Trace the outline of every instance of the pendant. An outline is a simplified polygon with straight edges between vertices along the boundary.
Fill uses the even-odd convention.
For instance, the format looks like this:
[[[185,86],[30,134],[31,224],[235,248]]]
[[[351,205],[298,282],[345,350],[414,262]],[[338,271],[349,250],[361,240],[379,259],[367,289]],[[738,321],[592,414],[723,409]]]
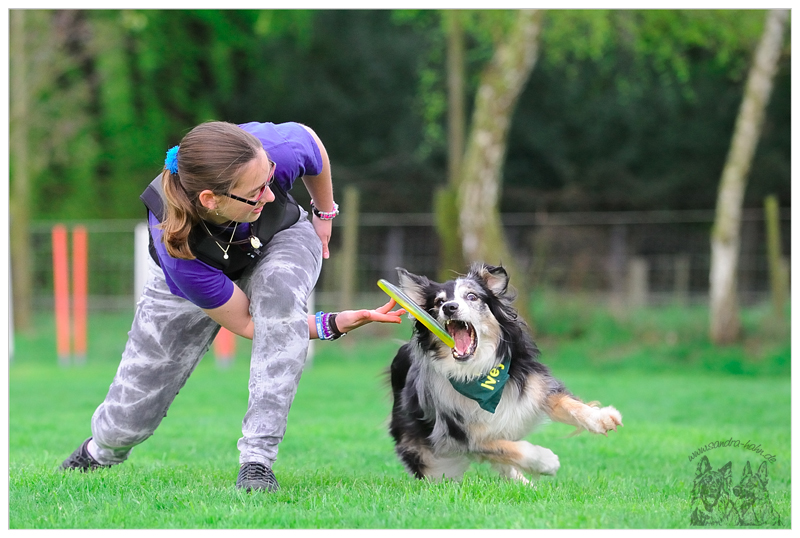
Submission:
[[[250,243],[253,248],[256,249],[261,248],[262,244],[258,237],[252,236],[250,238]]]
[[[225,253],[223,257],[223,259],[227,260],[229,257],[227,253]]]

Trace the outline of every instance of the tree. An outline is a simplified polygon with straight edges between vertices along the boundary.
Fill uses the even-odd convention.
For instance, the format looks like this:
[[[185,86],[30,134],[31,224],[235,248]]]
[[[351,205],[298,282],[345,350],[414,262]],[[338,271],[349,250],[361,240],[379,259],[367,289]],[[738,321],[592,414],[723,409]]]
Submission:
[[[92,141],[85,131],[89,122],[86,113],[89,89],[80,69],[80,60],[74,56],[75,42],[85,34],[68,11],[32,10],[13,10],[10,29],[11,47],[11,119],[10,126],[11,212],[10,235],[16,329],[23,331],[29,329],[32,287],[30,220],[43,214],[51,218],[71,202],[76,209],[91,206],[94,199],[84,187],[91,179],[92,150]],[[65,193],[78,193],[69,200]]]
[[[471,127],[464,158],[461,165],[457,199],[462,247],[466,261],[481,261],[505,265],[511,274],[519,275],[516,284],[522,299],[518,305],[521,316],[528,317],[527,285],[511,253],[504,235],[498,207],[508,132],[516,103],[532,71],[538,56],[538,43],[542,22],[542,12],[538,10],[519,10],[502,40],[497,44],[492,58],[482,72],[476,96]]]
[[[26,71],[27,61],[25,37],[25,10],[11,10],[11,39],[11,152],[14,158],[11,204],[10,240],[12,281],[14,310],[14,326],[20,330],[24,331],[29,329],[31,320],[31,299],[32,289],[30,247],[30,174],[28,154],[29,133],[27,128],[28,104],[28,79]]]
[[[716,344],[730,344],[739,337],[741,327],[739,317],[736,276],[738,265],[742,203],[747,182],[747,177],[760,133],[783,43],[784,28],[789,14],[788,10],[769,10],[762,38],[756,50],[754,60],[749,73],[728,156],[723,170],[718,193],[715,220],[711,236],[710,301],[710,338]]]
[[[440,246],[439,279],[443,281],[449,279],[453,268],[460,267],[464,259],[459,236],[457,197],[457,192],[460,179],[460,169],[464,153],[464,142],[466,127],[465,94],[464,31],[461,10],[446,10],[442,14],[447,43],[446,67],[447,75],[447,144],[448,166],[447,171],[448,183],[437,191],[434,206],[437,232]]]

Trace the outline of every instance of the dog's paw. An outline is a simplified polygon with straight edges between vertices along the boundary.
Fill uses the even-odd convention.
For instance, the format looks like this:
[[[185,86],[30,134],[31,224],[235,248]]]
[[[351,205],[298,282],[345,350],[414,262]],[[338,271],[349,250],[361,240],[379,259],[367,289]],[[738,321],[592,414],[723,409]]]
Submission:
[[[532,445],[529,447],[528,470],[536,475],[546,475],[555,476],[560,467],[559,457],[548,448]]]
[[[585,428],[592,433],[602,434],[607,436],[607,432],[612,430],[617,432],[617,427],[622,425],[622,417],[618,410],[611,406],[598,409],[594,409],[592,413],[586,422]]]

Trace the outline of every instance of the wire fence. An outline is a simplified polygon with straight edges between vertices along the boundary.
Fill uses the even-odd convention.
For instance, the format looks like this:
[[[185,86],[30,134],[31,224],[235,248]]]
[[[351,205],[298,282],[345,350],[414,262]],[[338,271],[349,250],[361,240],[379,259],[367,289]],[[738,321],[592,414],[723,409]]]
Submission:
[[[512,275],[512,282],[527,278],[530,289],[548,288],[564,293],[596,294],[638,304],[660,304],[673,301],[686,303],[707,301],[710,263],[710,232],[714,217],[713,211],[657,211],[653,212],[508,214],[503,216],[504,230],[522,275]],[[355,284],[355,304],[360,307],[374,304],[384,298],[375,284],[380,277],[396,283],[396,266],[435,278],[439,268],[439,245],[432,214],[383,214],[365,213],[358,216],[356,272],[350,277]],[[89,257],[89,308],[92,312],[130,310],[136,301],[134,229],[142,221],[132,220],[64,222],[68,228],[80,223],[87,228]],[[743,215],[738,280],[740,299],[745,305],[766,299],[770,293],[763,210],[746,210]],[[37,222],[31,228],[32,237],[34,293],[32,298],[34,311],[51,311],[53,307],[52,222]],[[341,219],[336,219],[331,244],[331,258],[325,261],[316,290],[315,302],[318,306],[335,307],[341,297],[345,266],[340,255],[343,234]],[[780,222],[782,253],[787,261],[790,256],[790,214],[785,210]],[[455,272],[464,272],[465,267],[450,268]]]

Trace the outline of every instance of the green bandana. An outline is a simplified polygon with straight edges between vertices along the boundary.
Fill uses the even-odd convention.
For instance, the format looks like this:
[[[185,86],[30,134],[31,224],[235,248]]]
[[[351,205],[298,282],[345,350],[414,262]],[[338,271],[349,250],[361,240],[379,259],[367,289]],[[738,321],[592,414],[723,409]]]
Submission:
[[[508,370],[510,363],[510,358],[506,358],[498,366],[494,368],[487,374],[469,382],[463,382],[450,379],[450,382],[454,389],[463,395],[477,402],[481,408],[493,414],[501,398],[503,388],[509,377]]]

